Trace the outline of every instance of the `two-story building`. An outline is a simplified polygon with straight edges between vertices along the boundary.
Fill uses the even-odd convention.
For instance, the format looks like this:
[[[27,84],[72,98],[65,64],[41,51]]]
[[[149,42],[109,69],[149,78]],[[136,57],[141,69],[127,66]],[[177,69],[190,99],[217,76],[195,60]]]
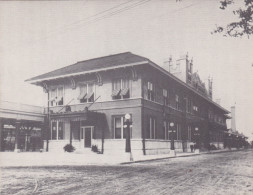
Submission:
[[[188,60],[188,56],[180,59],[181,77],[183,73],[183,79],[178,78],[179,73],[170,71],[170,63],[167,70],[144,57],[128,52],[82,61],[27,80],[27,82],[43,87],[48,96],[49,120],[50,127],[45,134],[44,148],[48,147],[49,151],[61,150],[66,144],[70,143],[78,150],[89,148],[95,144],[103,153],[125,152],[126,127],[124,128],[124,117],[127,112],[131,115],[131,146],[133,154],[151,154],[170,153],[171,139],[175,140],[175,151],[189,151],[190,145],[197,141],[202,148],[208,148],[210,144],[215,144],[221,148],[223,144],[223,134],[226,129],[226,116],[229,112],[213,101],[210,81],[208,93],[197,74],[192,73],[192,61]]]

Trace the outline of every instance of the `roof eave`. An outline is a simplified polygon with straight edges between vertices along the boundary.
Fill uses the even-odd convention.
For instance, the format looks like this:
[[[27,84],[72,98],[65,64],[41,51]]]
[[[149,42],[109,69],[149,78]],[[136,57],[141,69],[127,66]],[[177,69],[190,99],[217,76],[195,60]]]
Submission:
[[[110,67],[97,69],[95,70],[86,71],[74,73],[61,75],[52,77],[49,77],[41,79],[37,79],[31,80],[32,79],[25,80],[25,82],[29,82],[27,83],[38,85],[36,84],[40,83],[44,81],[47,81],[61,78],[74,76],[81,75],[89,73],[93,73],[97,72],[110,70],[115,69],[126,67],[129,67],[139,65],[146,64],[150,62],[148,61],[140,61],[142,62],[137,62],[128,64],[118,65]]]

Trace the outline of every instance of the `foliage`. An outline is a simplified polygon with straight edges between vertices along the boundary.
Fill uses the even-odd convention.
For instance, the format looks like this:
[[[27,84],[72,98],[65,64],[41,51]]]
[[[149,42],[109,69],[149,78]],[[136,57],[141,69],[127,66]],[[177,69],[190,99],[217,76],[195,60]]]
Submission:
[[[64,151],[67,152],[71,152],[75,151],[75,147],[74,147],[70,144],[66,144],[64,147]]]
[[[244,7],[242,8],[237,8],[239,9],[233,11],[233,14],[237,16],[239,20],[237,22],[233,22],[226,25],[225,27],[221,26],[217,26],[213,33],[223,33],[225,37],[226,36],[237,37],[241,37],[245,35],[249,38],[249,36],[253,34],[253,0],[244,0]],[[233,0],[224,0],[220,1],[221,4],[220,9],[225,10],[227,7],[236,2]]]
[[[91,150],[94,152],[98,152],[98,150],[97,145],[92,145]]]

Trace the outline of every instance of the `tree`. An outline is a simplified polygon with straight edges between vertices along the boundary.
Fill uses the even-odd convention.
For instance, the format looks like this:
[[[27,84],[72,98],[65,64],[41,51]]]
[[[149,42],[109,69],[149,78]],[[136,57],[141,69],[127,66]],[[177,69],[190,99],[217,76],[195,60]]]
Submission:
[[[233,14],[237,16],[239,20],[235,22],[230,23],[225,26],[217,26],[217,28],[211,33],[223,33],[224,36],[239,37],[246,36],[249,38],[253,33],[253,0],[244,0],[244,7],[233,11]],[[220,1],[221,4],[220,9],[224,10],[230,5],[236,1],[233,0],[224,0]]]

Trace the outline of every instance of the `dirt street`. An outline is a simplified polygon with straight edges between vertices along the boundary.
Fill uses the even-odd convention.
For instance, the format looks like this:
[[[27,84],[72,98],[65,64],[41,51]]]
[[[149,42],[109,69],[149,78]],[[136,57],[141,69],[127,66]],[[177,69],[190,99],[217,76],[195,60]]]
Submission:
[[[212,154],[207,154],[196,156],[145,162],[125,165],[111,166],[73,166],[45,167],[1,168],[1,194],[67,194],[161,194],[216,194],[253,194],[253,150],[231,152]]]

